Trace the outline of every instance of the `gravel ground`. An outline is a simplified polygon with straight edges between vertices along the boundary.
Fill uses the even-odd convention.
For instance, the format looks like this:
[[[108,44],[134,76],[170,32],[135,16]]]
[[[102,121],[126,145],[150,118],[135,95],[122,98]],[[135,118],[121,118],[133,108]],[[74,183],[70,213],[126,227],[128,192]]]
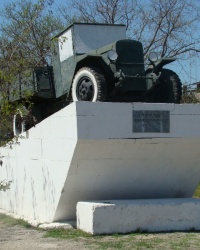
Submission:
[[[42,230],[38,230],[33,228],[26,228],[21,225],[12,225],[8,223],[0,222],[0,250],[42,250],[46,249],[51,250],[55,249],[72,250],[83,250],[88,249],[97,250],[107,250],[124,249],[128,250],[141,249],[151,249],[156,250],[165,249],[169,250],[174,249],[180,249],[195,250],[200,249],[200,232],[185,232],[163,233],[140,233],[134,234],[120,235],[89,237],[85,237],[87,238],[77,236],[77,238],[72,239],[48,238],[44,237],[46,232]]]
[[[0,222],[0,249],[3,250],[9,250],[13,249],[18,250],[42,250],[46,249],[50,250],[57,249],[76,250],[85,249],[83,245],[79,242],[74,241],[70,240],[66,240],[51,238],[44,238],[44,236],[45,232],[41,230],[29,229],[26,228],[19,225],[15,225],[15,226]]]

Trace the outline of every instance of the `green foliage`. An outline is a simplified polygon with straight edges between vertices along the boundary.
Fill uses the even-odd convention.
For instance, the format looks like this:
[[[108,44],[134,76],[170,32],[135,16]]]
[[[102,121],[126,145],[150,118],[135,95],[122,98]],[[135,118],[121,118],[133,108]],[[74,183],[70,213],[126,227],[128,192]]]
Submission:
[[[200,183],[199,183],[194,193],[193,197],[196,198],[200,198]]]
[[[18,142],[18,138],[14,138],[13,131],[13,117],[16,112],[16,110],[23,106],[31,107],[32,104],[31,99],[31,93],[27,92],[28,93],[24,92],[23,95],[24,97],[21,103],[15,102],[10,102],[6,96],[3,97],[0,101],[0,116],[1,120],[0,125],[0,146],[3,146],[7,144],[11,147],[14,144]]]
[[[1,119],[0,128],[0,146],[4,145],[12,136],[13,138],[12,131],[12,120],[14,109],[13,105],[12,104],[7,101],[9,100],[3,99],[5,100],[1,102],[0,107],[0,115]]]
[[[59,18],[52,14],[50,7],[52,2],[48,0],[38,0],[34,1],[30,0],[19,0],[14,2],[6,4],[4,9],[0,12],[2,21],[0,25],[0,104],[0,117],[1,121],[0,126],[0,146],[3,145],[10,140],[13,136],[12,126],[13,116],[18,108],[21,106],[31,107],[32,103],[31,99],[34,93],[33,90],[26,88],[26,83],[30,81],[31,77],[30,73],[36,66],[43,66],[51,63],[51,53],[50,49],[51,45],[51,38],[54,34],[63,29],[63,25]],[[19,102],[14,100],[19,99],[20,95],[23,99]]]
[[[25,221],[21,219],[16,219],[11,217],[4,214],[1,214],[0,212],[0,222],[5,224],[5,223],[13,226],[18,225],[20,225],[27,228],[31,228],[32,226],[28,223]]]
[[[23,67],[33,68],[37,66],[42,66],[50,61],[50,41],[53,35],[64,28],[59,18],[53,15],[48,8],[48,1],[44,0],[33,1],[27,0],[18,0],[17,2],[6,5],[6,8],[2,11],[1,15],[4,21],[1,27],[1,35],[3,39],[1,43],[4,49],[2,54],[11,60],[9,62],[12,66],[12,60],[14,65],[15,70],[16,72],[16,67],[21,71]]]
[[[189,93],[183,93],[181,103],[186,103],[190,104],[188,103],[192,103],[196,104],[194,103],[199,103],[200,101],[196,94],[196,92],[191,92]]]
[[[4,191],[4,192],[9,189],[10,189],[10,184],[11,186],[12,181],[10,181],[2,180],[4,181],[0,181],[0,191]]]

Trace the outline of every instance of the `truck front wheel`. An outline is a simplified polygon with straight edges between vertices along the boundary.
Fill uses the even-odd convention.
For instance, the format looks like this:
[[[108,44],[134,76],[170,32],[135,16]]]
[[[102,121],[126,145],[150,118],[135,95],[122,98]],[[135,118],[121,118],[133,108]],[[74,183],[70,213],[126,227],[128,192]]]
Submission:
[[[100,101],[105,101],[106,99],[106,81],[104,75],[98,69],[90,67],[84,67],[79,70],[76,74],[73,81],[72,88],[72,100],[75,101],[89,101],[93,102]]]
[[[182,84],[177,74],[171,70],[167,69],[162,69],[160,79],[159,77],[160,93],[161,97],[161,101],[167,103],[180,103],[182,95]]]

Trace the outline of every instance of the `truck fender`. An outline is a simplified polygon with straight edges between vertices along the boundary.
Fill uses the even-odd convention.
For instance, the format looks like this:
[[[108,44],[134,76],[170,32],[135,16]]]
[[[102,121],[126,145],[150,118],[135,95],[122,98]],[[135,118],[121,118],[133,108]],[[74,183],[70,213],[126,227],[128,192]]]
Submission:
[[[83,67],[88,67],[96,65],[95,67],[100,67],[103,72],[105,71],[107,75],[110,75],[110,69],[107,62],[106,62],[102,56],[103,55],[89,54],[90,55],[86,55],[80,56],[77,60],[76,67],[74,72],[74,76],[78,70]]]
[[[166,65],[176,60],[176,58],[162,58],[158,60],[152,64],[153,63],[149,64],[149,66],[147,68],[146,73],[152,73],[150,72],[157,74],[159,74],[159,71],[160,73],[164,65]]]

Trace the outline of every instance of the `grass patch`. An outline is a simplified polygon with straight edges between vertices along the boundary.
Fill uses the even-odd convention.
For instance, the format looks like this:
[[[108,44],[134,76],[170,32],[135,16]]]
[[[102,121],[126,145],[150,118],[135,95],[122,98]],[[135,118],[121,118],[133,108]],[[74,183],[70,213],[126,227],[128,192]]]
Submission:
[[[81,230],[77,229],[66,229],[59,228],[55,229],[51,229],[47,230],[44,236],[45,237],[59,238],[66,239],[83,238],[101,239],[104,238],[112,238],[116,240],[117,239],[122,240],[119,238],[122,238],[126,236],[132,236],[146,234],[146,232],[136,232],[123,234],[117,233],[110,235],[92,235]]]
[[[194,193],[193,197],[196,198],[200,198],[200,181]]]
[[[124,249],[128,250],[137,249],[139,250],[144,249],[160,250],[161,249],[199,249],[200,244],[199,239],[198,233],[193,233],[189,232],[184,234],[180,232],[162,233],[153,233],[135,232],[128,234],[99,235],[92,235],[84,232],[80,230],[72,229],[55,229],[46,231],[45,237],[59,238],[68,240],[79,241],[85,247],[88,249],[96,250],[96,249],[100,250],[104,250],[109,249],[109,250],[120,249]]]
[[[92,235],[77,229],[50,229],[49,231],[48,229],[44,236],[45,237],[59,238],[66,239],[84,238],[96,237]]]
[[[102,242],[104,241],[100,242],[101,241],[97,242],[96,240],[95,245],[99,247],[96,249],[102,249],[100,250],[109,249],[127,249],[129,248],[125,247],[126,245],[126,241],[125,241],[119,240],[121,241],[106,241]]]
[[[148,233],[140,232],[136,232],[124,234],[101,235],[92,235],[76,229],[51,229],[46,232],[44,236],[45,237],[58,238],[67,240],[74,240],[79,241],[89,248],[90,249],[99,249],[103,250],[110,249],[127,249],[125,250],[131,249],[129,250],[136,249],[154,249],[154,248],[158,243],[162,242],[162,239],[148,239]],[[141,239],[142,236],[145,239]]]
[[[13,226],[18,225],[20,225],[26,228],[31,228],[32,226],[27,222],[21,219],[16,219],[11,217],[4,214],[1,214],[0,212],[0,221],[1,223],[5,223]]]
[[[108,250],[115,249],[124,249],[128,250],[137,249],[156,249],[157,246],[162,246],[162,244],[163,240],[161,239],[153,238],[155,239],[148,238],[148,234],[144,235],[139,233],[135,233],[131,234],[122,234],[117,237],[117,238],[112,235],[108,236],[104,236],[103,238],[98,240],[98,239],[93,240],[93,244],[92,245],[90,240],[90,244],[86,244],[92,248],[90,249],[99,249],[103,250],[110,249]],[[162,248],[163,247],[159,248],[162,249]]]

